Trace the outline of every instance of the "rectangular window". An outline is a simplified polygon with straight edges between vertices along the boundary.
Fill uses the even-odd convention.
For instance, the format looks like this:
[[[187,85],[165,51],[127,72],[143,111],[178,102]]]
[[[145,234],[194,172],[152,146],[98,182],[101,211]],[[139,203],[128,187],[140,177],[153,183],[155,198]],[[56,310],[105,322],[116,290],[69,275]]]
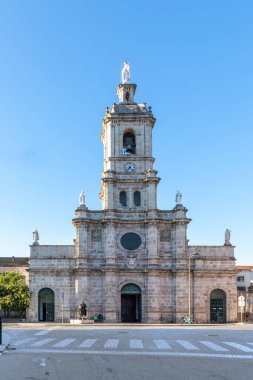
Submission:
[[[237,276],[237,282],[244,282],[244,276]]]

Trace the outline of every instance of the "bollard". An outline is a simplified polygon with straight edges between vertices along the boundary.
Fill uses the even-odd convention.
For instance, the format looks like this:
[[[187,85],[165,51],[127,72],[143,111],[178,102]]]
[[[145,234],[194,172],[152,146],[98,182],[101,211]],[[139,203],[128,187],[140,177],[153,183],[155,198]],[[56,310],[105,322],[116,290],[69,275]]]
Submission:
[[[2,319],[0,315],[0,345],[2,345]]]

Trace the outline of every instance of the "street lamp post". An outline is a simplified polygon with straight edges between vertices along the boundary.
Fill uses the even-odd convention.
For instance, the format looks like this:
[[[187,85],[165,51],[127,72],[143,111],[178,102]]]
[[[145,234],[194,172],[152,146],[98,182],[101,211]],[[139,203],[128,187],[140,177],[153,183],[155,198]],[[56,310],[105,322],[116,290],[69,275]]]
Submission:
[[[190,254],[190,252],[189,251],[188,258],[188,314],[190,321],[191,319],[191,259],[193,259],[197,256],[199,256],[199,254],[197,253]]]

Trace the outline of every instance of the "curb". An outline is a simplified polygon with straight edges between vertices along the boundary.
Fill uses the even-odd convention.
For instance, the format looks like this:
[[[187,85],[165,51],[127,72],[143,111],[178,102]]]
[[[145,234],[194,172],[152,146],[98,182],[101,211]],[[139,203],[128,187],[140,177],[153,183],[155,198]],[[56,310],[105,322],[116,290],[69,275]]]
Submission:
[[[11,336],[7,333],[3,332],[2,339],[3,344],[1,345],[0,346],[0,354],[2,354],[6,349],[11,339]]]
[[[242,326],[252,326],[252,323],[238,323],[216,324],[200,324],[202,323],[197,324],[193,323],[189,324],[182,324],[174,323],[168,324],[164,323],[160,324],[131,323],[108,323],[82,324],[60,323],[55,322],[49,323],[44,323],[46,322],[41,323],[35,322],[36,323],[26,322],[21,322],[17,323],[4,323],[4,325],[7,329],[14,328],[39,328],[37,329],[43,328],[56,327],[87,328],[85,327],[92,328],[107,328],[105,327],[122,328],[172,328],[183,327],[187,328],[192,327],[205,327],[210,328],[223,327],[225,328],[231,326],[237,327]]]
[[[6,346],[7,345],[3,344],[1,345],[0,346],[0,354],[2,354],[6,348]]]

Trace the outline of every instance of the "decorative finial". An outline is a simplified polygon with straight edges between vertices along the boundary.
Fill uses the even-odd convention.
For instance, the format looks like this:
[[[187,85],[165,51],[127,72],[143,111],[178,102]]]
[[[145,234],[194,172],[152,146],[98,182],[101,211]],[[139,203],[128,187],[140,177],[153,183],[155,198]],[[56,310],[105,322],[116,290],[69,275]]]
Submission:
[[[32,233],[33,239],[33,245],[38,245],[39,243],[38,244],[39,238],[39,234],[36,228]]]
[[[79,205],[81,206],[85,206],[85,195],[84,191],[82,191],[79,196]]]
[[[182,193],[179,191],[178,190],[176,194],[176,197],[175,201],[176,199],[176,204],[181,204],[182,197]]]
[[[131,82],[130,81],[130,66],[128,62],[126,61],[125,60],[121,75],[122,77],[122,82],[123,84]]]
[[[225,231],[225,244],[223,245],[229,246],[231,245],[230,238],[231,234],[231,230],[228,229],[228,227]]]

